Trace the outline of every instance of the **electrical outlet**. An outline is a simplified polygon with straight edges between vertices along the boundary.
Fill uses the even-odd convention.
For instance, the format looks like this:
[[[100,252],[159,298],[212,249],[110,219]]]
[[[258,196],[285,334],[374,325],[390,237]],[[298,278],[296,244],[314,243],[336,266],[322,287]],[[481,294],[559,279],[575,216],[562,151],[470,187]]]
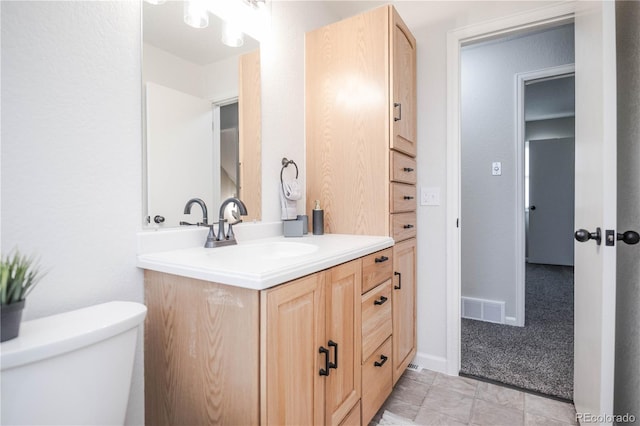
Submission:
[[[428,206],[436,206],[440,205],[440,187],[421,187],[421,205]]]

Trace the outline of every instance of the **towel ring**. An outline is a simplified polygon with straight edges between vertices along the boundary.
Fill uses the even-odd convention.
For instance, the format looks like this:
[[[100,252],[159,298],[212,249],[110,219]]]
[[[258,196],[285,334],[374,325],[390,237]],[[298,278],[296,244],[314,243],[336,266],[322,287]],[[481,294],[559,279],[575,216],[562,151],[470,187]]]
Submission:
[[[282,167],[280,175],[281,183],[282,185],[283,183],[283,175],[284,169],[288,167],[288,165],[292,164],[295,166],[296,172],[296,180],[298,177],[298,167],[296,163],[292,160],[288,160],[285,156],[282,159]]]

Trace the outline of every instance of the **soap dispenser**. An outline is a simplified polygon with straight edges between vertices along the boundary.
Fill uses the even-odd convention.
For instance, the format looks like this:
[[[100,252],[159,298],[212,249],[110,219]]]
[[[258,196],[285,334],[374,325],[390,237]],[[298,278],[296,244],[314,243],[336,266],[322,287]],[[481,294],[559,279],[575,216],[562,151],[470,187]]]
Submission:
[[[320,207],[320,201],[315,199],[315,206],[312,213],[313,225],[313,235],[324,235],[324,211]]]

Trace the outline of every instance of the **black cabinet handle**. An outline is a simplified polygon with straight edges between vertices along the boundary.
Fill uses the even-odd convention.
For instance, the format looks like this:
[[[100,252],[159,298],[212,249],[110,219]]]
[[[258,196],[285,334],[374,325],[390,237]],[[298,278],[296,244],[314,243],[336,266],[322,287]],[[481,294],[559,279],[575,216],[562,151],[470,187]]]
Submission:
[[[404,198],[403,196],[404,200],[411,200],[415,198],[412,196],[404,196]]]
[[[405,229],[410,229],[414,227],[414,225],[410,224],[406,224],[402,227]]]
[[[397,117],[394,116],[394,122],[396,121],[400,121],[402,117],[402,108],[401,103],[394,103],[394,108],[399,108],[399,116]]]
[[[413,168],[405,167],[403,169],[404,172],[413,172],[414,170]]]
[[[338,367],[338,345],[337,343],[330,340],[328,341],[328,345],[331,349],[332,346],[334,349],[334,361],[336,362],[329,362],[328,364],[328,368],[332,368],[337,369]]]
[[[395,288],[393,289],[397,289],[397,290],[401,289],[401,273],[399,272],[394,272],[394,275],[398,276],[398,285],[393,287]]]
[[[319,353],[325,355],[325,367],[323,370],[322,367],[319,371],[319,375],[322,376],[329,376],[329,370],[330,366],[329,361],[329,350],[321,346],[319,349]]]
[[[384,296],[380,296],[380,299],[374,301],[374,305],[381,305],[385,303],[388,299],[388,298]]]
[[[380,361],[375,361],[374,364],[375,367],[381,367],[385,364],[388,359],[388,357],[384,355],[380,355]]]
[[[382,257],[375,258],[375,263],[381,263],[389,260],[390,259],[386,256],[380,256]]]

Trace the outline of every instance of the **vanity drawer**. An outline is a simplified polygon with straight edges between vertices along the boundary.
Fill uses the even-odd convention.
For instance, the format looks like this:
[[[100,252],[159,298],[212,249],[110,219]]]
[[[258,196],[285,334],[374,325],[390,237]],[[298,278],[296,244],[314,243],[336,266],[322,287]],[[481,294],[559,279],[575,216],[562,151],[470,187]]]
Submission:
[[[416,214],[414,211],[409,213],[398,213],[390,215],[392,237],[396,242],[411,238],[416,236]]]
[[[392,247],[375,253],[362,258],[362,293],[365,293],[379,284],[391,278],[392,274]]]
[[[388,280],[362,296],[361,303],[362,327],[362,360],[367,359],[373,352],[377,348],[392,334],[392,306],[391,295],[392,279]]]
[[[391,173],[391,181],[411,184],[415,184],[417,182],[416,173],[416,160],[413,158],[395,151],[391,151],[390,155],[391,157],[390,161]]]
[[[390,337],[362,364],[362,397],[361,397],[363,425],[367,425],[390,394],[392,390],[392,337]]]
[[[391,205],[391,213],[415,211],[416,209],[416,186],[400,183],[390,183]]]

